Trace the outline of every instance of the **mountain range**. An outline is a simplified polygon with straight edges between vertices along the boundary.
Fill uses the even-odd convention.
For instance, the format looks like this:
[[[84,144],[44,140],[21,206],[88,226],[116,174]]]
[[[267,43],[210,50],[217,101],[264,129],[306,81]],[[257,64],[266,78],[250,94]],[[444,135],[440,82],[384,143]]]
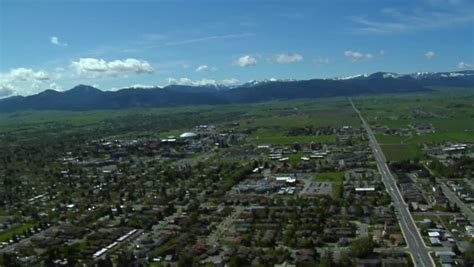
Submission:
[[[116,109],[162,107],[167,107],[191,105],[209,105],[239,103],[251,103],[272,100],[283,100],[301,98],[313,98],[343,96],[353,96],[365,94],[377,94],[407,92],[426,92],[431,91],[430,86],[474,87],[474,71],[467,70],[465,71],[428,73],[422,72],[404,75],[388,72],[379,72],[368,75],[358,75],[328,79],[294,80],[274,80],[252,81],[239,86],[211,85],[198,86],[180,85],[170,85],[165,87],[145,88],[127,88],[116,91],[105,91],[86,85],[79,85],[69,90],[60,92],[52,90],[47,90],[35,95],[27,96],[14,96],[0,100],[0,112],[12,112],[26,110],[57,110],[78,111],[102,109]]]

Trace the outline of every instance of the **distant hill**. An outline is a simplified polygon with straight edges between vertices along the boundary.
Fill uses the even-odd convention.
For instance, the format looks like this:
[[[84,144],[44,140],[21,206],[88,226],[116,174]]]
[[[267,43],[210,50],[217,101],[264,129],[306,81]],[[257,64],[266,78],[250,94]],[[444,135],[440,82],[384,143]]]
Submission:
[[[149,107],[167,107],[191,105],[210,105],[236,103],[249,103],[279,99],[314,98],[342,96],[352,96],[364,94],[377,94],[407,92],[416,92],[431,91],[426,86],[474,86],[474,71],[461,71],[457,72],[427,73],[419,73],[406,75],[384,72],[379,72],[369,75],[360,75],[331,79],[293,80],[274,80],[254,81],[235,87],[220,85],[192,86],[182,85],[172,85],[162,88],[128,88],[113,92],[100,90],[91,86],[79,85],[67,91],[59,92],[52,90],[47,90],[36,95],[28,96],[16,96],[0,100],[0,112],[11,112],[23,110],[61,110],[78,111],[100,109],[119,109]]]

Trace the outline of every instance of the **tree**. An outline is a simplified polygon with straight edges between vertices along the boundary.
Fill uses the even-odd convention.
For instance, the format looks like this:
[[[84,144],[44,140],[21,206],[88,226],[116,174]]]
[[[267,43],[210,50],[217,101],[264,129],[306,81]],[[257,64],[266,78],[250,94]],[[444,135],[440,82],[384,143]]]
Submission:
[[[104,259],[100,259],[97,264],[98,264],[98,267],[113,267],[113,264],[109,256],[108,256]]]
[[[183,255],[179,257],[178,266],[178,267],[182,267],[193,266],[193,257],[187,255]]]
[[[232,256],[229,261],[229,266],[232,267],[238,267],[243,265],[243,261],[239,258],[241,257],[236,256]]]
[[[351,249],[351,254],[355,257],[363,258],[369,255],[372,253],[375,246],[374,242],[373,242],[372,238],[368,237],[366,238],[361,238],[356,240],[352,242],[350,247]]]
[[[331,267],[333,265],[331,259],[327,258],[323,258],[323,260],[322,258],[319,264],[319,267]]]
[[[467,250],[465,251],[464,256],[465,266],[473,266],[474,264],[474,243],[471,242]]]
[[[45,261],[44,264],[46,266],[55,266],[54,261],[57,257],[58,253],[56,248],[48,248],[45,253],[46,255]]]
[[[346,253],[342,252],[341,251],[340,257],[339,266],[347,267],[352,266],[351,258]]]
[[[16,260],[16,256],[12,254],[6,253],[4,253],[2,257],[2,261],[4,262],[0,262],[0,265],[10,267],[11,265],[11,267],[15,266],[19,266],[19,265]]]

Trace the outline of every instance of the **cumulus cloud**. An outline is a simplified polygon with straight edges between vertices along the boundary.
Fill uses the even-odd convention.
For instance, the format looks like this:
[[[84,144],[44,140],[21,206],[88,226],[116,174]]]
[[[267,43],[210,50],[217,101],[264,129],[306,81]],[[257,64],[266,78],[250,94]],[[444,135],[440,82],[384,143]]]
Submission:
[[[239,83],[240,81],[238,79],[232,78],[230,79],[225,79],[221,82],[225,85],[234,85]]]
[[[226,79],[223,80],[219,82],[217,80],[211,79],[206,79],[206,78],[195,80],[185,77],[181,78],[168,78],[168,81],[167,79],[169,85],[180,85],[197,86],[216,85],[220,84],[227,85],[234,85],[239,83],[240,81],[239,80],[234,78]]]
[[[135,84],[131,85],[127,87],[124,88],[128,88],[139,89],[137,88],[145,89],[149,89],[153,88],[162,87],[158,85],[152,85],[138,84]]]
[[[0,73],[0,88],[1,92],[0,97],[3,97],[15,94],[29,94],[34,93],[44,85],[44,82],[51,80],[50,76],[47,72],[43,71],[37,71],[27,68],[15,68],[6,73]]]
[[[2,98],[10,96],[14,94],[14,92],[10,85],[4,84],[6,85],[0,85],[0,98]]]
[[[329,59],[327,58],[319,58],[312,61],[316,64],[321,64],[326,65],[331,63]]]
[[[212,67],[207,65],[202,65],[198,66],[195,70],[197,72],[203,72],[212,71],[216,71],[217,69],[216,67]]]
[[[92,77],[114,76],[130,74],[136,74],[153,73],[154,71],[153,67],[147,61],[130,58],[123,60],[106,61],[102,59],[90,58],[80,58],[79,61],[72,61],[71,67],[76,70],[77,74]]]
[[[280,54],[275,57],[276,62],[281,63],[286,63],[284,64],[298,62],[303,61],[303,56],[299,54],[291,54],[293,55],[285,54]]]
[[[373,55],[369,53],[366,53],[355,51],[348,50],[344,52],[344,56],[346,56],[349,60],[354,62],[357,61],[367,59],[369,59],[373,58]]]
[[[463,62],[459,62],[461,63],[457,63],[459,64],[457,65],[459,69],[470,69],[474,68],[474,65],[472,64],[467,63]]]
[[[241,67],[246,67],[253,66],[257,65],[258,62],[257,59],[250,55],[244,55],[237,59],[234,63],[235,64]]]
[[[57,91],[61,91],[63,89],[62,86],[61,86],[54,82],[53,82],[49,84],[49,89],[52,89]]]
[[[124,89],[147,89],[160,88],[163,86],[157,85],[139,84],[134,84],[132,85],[131,85],[123,87],[113,87],[108,90],[109,91],[116,91]]]
[[[59,37],[55,36],[52,36],[50,39],[51,44],[59,46],[66,46],[69,44],[61,42],[60,43]]]
[[[177,79],[175,78],[168,78],[168,84],[173,85],[185,85],[196,86],[213,85],[217,84],[216,80],[212,79],[206,79],[194,80],[184,77],[182,78]]]
[[[435,52],[431,51],[427,51],[429,52],[424,53],[424,57],[428,60],[429,60],[433,59],[436,55]]]
[[[12,81],[22,81],[41,80],[39,81],[49,80],[49,74],[43,71],[35,71],[31,69],[23,68],[16,68],[9,71],[11,72],[4,77]]]

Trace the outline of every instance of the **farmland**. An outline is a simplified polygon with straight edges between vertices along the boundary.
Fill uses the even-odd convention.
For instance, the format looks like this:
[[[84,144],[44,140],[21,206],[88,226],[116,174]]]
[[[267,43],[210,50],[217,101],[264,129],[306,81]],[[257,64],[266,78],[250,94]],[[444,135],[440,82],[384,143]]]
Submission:
[[[371,125],[384,125],[391,128],[405,128],[410,129],[410,125],[423,124],[430,124],[435,128],[435,133],[425,134],[418,134],[414,132],[409,136],[400,136],[377,133],[376,137],[390,160],[416,159],[421,159],[425,157],[421,150],[422,144],[426,143],[449,142],[474,142],[474,115],[473,96],[472,91],[466,89],[448,88],[434,88],[437,92],[429,94],[390,95],[373,97],[359,98],[356,100],[362,111],[365,115]]]

